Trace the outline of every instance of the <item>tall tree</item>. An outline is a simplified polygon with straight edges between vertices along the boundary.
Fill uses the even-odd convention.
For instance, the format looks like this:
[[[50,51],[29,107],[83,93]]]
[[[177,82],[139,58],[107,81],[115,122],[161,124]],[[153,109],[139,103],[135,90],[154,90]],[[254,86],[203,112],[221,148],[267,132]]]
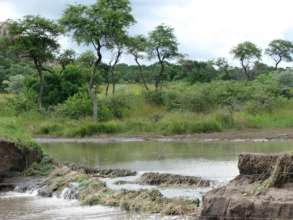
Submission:
[[[129,0],[97,0],[96,3],[88,6],[79,4],[69,5],[65,11],[63,16],[60,20],[60,23],[64,26],[66,31],[73,33],[74,39],[80,44],[91,45],[94,50],[96,55],[96,59],[92,67],[91,75],[88,84],[88,93],[92,103],[93,119],[97,121],[98,113],[97,115],[98,110],[95,86],[96,88],[96,74],[98,69],[101,65],[103,56],[101,49],[108,48],[115,36],[126,32],[129,26],[134,23],[134,19],[132,15]]]
[[[165,69],[166,62],[171,60],[179,56],[178,47],[178,43],[176,37],[174,33],[174,29],[168,26],[162,24],[162,25],[157,26],[149,35],[148,50],[149,58],[153,59],[154,58],[158,59],[157,60],[160,65],[160,70],[159,74],[156,75],[155,80],[155,86],[157,90],[161,85],[161,83]]]
[[[54,59],[54,55],[57,51],[59,47],[57,40],[58,35],[61,33],[60,27],[54,22],[50,20],[43,18],[39,16],[26,16],[22,19],[17,21],[9,21],[9,32],[11,36],[12,42],[12,49],[16,51],[20,56],[22,58],[26,58],[32,60],[37,71],[39,80],[38,106],[40,111],[43,110],[43,105],[44,79],[43,71],[51,71],[45,64]]]
[[[145,79],[142,66],[140,62],[140,60],[144,58],[144,54],[146,53],[147,45],[147,40],[144,36],[140,35],[134,37],[130,37],[128,40],[128,46],[127,44],[129,54],[130,54],[133,56],[136,63],[139,69],[139,71],[140,77],[146,90],[149,90],[148,86]]]
[[[276,39],[276,40],[271,41],[266,50],[266,54],[270,56],[275,62],[275,67],[276,71],[278,69],[278,65],[283,61],[287,62],[291,62],[293,58],[292,59],[293,47],[293,43],[289,41],[280,39]]]
[[[261,49],[258,48],[254,43],[247,41],[237,45],[237,46],[233,48],[231,52],[233,55],[235,59],[239,59],[243,70],[245,75],[248,80],[251,79],[252,79],[252,75],[250,73],[250,68],[252,64],[261,59],[262,53]]]

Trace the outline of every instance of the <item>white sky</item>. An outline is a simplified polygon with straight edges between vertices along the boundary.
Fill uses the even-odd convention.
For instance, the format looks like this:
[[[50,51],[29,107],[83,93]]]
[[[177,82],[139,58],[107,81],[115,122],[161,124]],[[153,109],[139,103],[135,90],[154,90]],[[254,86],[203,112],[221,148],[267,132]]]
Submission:
[[[256,43],[259,47],[264,48],[273,39],[280,38],[293,40],[293,0],[131,0],[134,14],[138,23],[131,30],[132,33],[142,33],[146,34],[158,24],[164,23],[173,27],[179,42],[181,53],[189,55],[189,58],[196,59],[211,59],[219,57],[225,57],[232,61],[230,53],[231,48],[240,42],[248,40]],[[0,0],[0,20],[4,20],[8,18],[18,18],[26,14],[39,14],[48,17],[55,18],[59,17],[67,4],[75,2],[82,3],[91,3],[95,0]],[[63,39],[63,44],[68,46],[72,45],[70,41]],[[264,58],[264,62],[269,62],[268,58]]]

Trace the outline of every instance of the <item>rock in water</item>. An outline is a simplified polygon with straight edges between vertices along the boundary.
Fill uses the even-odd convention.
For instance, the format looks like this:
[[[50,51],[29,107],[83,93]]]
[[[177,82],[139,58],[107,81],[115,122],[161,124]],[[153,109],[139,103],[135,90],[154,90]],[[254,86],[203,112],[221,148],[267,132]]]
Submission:
[[[64,189],[61,194],[60,197],[67,200],[78,199],[79,197],[79,192],[78,187],[79,189],[79,183],[70,183],[69,186]]]
[[[241,219],[293,219],[293,213],[293,159],[293,155],[271,155],[249,154],[240,155],[239,164],[240,175],[230,182],[228,185],[211,191],[206,194],[203,199],[203,205],[200,219],[204,220]]]
[[[151,185],[166,186],[189,186],[204,187],[208,187],[212,184],[209,180],[205,180],[199,177],[187,176],[177,175],[173,174],[157,173],[144,173],[138,180],[137,182],[143,184]]]

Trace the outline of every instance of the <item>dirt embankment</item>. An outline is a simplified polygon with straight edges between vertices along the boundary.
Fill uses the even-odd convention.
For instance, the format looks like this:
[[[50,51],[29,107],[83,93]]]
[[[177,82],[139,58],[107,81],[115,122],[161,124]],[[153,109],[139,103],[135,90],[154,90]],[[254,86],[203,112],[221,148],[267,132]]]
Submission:
[[[205,220],[240,219],[293,219],[293,155],[271,155],[249,154],[240,155],[238,166],[241,174],[237,177],[226,186],[210,191],[204,196],[203,203],[203,208],[201,214],[201,219]]]
[[[40,149],[31,149],[17,146],[17,144],[8,141],[0,140],[0,177],[4,177],[9,176],[17,172],[21,172],[28,168],[32,163],[36,162],[40,162],[42,158],[42,153]]]

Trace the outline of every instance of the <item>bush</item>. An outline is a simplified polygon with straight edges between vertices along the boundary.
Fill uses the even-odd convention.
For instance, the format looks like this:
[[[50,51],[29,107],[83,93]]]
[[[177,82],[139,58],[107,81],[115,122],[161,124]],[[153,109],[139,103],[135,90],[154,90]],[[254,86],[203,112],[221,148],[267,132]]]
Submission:
[[[170,123],[164,124],[163,125],[162,130],[166,132],[168,134],[178,134],[205,133],[221,131],[221,127],[219,123],[214,120],[206,120],[208,121],[197,122],[193,121],[189,122],[185,121],[171,121]]]
[[[159,105],[163,105],[165,104],[165,100],[164,93],[161,91],[146,91],[145,93],[144,91],[144,96],[147,102],[151,104]]]
[[[134,104],[130,101],[135,98],[124,95],[118,95],[113,97],[108,97],[98,98],[97,102],[98,108],[98,117],[99,121],[107,121],[116,118],[121,119],[128,115],[129,111]],[[71,97],[62,104],[58,105],[55,109],[56,113],[74,119],[78,119],[83,117],[87,117],[92,115],[92,106],[91,102],[86,93],[80,93]]]
[[[79,93],[69,98],[62,104],[60,104],[54,108],[57,115],[60,115],[74,119],[79,119],[79,118],[88,116],[92,114],[91,107],[91,102],[87,94],[83,93]]]
[[[37,94],[34,91],[25,89],[25,90],[18,94],[18,95],[8,98],[8,105],[11,112],[11,110],[17,112],[15,113],[20,113],[32,111],[37,110],[37,106],[36,102],[37,98]]]
[[[129,111],[131,108],[135,103],[132,103],[132,100],[135,99],[135,96],[124,95],[124,94],[122,95],[118,95],[110,97],[107,97],[101,100],[100,99],[101,106],[105,105],[115,118],[121,119],[128,115]]]
[[[223,110],[221,111],[216,113],[216,122],[217,120],[219,124],[220,122],[221,127],[226,129],[233,128],[235,124],[234,119],[232,113],[228,111],[223,111]]]

